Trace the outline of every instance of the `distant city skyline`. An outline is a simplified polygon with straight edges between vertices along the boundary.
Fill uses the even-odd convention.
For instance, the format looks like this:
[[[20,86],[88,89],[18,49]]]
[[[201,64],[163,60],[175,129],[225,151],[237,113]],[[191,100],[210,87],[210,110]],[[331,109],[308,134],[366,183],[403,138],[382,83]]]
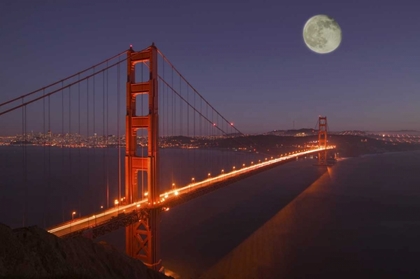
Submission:
[[[242,2],[217,0],[209,2],[192,1],[110,2],[106,3],[70,1],[51,2],[45,1],[4,1],[0,3],[0,46],[2,66],[0,70],[0,103],[29,92],[86,68],[133,45],[135,50],[141,50],[154,42],[188,80],[211,104],[244,133],[262,133],[278,129],[284,130],[301,127],[313,128],[319,114],[327,116],[330,129],[334,131],[354,130],[377,131],[420,130],[420,86],[418,78],[420,39],[417,34],[419,27],[417,11],[420,7],[416,1],[353,1],[344,3],[330,0],[310,1],[254,1]],[[330,54],[320,55],[312,52],[305,46],[302,36],[303,26],[310,17],[317,14],[325,14],[334,18],[342,28],[343,39],[339,48]],[[7,134],[8,124],[0,122],[2,131]]]

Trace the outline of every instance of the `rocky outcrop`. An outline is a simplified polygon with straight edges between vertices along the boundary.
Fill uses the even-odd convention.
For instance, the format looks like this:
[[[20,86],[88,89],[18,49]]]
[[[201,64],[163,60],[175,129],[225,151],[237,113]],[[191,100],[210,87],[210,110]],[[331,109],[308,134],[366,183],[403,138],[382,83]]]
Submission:
[[[35,226],[16,229],[12,229],[6,225],[0,224],[0,278],[104,278],[171,278],[148,268],[140,261],[131,258],[105,243],[95,243],[88,239],[80,237],[76,238],[64,239],[59,238]]]

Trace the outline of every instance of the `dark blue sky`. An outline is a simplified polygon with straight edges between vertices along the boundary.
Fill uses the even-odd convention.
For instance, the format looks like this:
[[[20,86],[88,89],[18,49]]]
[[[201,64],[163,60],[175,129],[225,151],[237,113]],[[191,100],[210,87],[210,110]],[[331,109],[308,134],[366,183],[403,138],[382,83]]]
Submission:
[[[183,1],[179,0],[145,1],[22,1],[2,1],[0,3],[0,102],[36,89],[92,65],[133,45],[136,50],[142,49],[154,42],[194,86],[223,114],[245,132],[261,132],[270,130],[291,128],[294,119],[296,127],[313,127],[319,114],[328,116],[330,128],[334,130],[356,129],[373,130],[420,129],[420,23],[419,19],[420,1],[363,0],[339,1],[335,0],[251,1]],[[309,50],[303,42],[302,30],[306,21],[315,14],[326,14],[336,19],[344,34],[339,48],[331,54],[319,55]]]

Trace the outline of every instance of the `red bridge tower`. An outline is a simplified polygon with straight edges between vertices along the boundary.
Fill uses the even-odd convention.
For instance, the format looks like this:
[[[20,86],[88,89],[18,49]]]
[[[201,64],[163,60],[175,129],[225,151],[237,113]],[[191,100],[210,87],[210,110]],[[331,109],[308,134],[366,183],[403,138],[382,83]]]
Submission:
[[[319,116],[318,126],[319,126],[318,136],[318,140],[319,148],[324,148],[324,150],[318,152],[318,165],[322,166],[326,166],[327,164],[327,148],[326,150],[327,144],[327,117],[325,117]]]
[[[158,196],[158,104],[157,60],[157,49],[153,44],[149,48],[135,53],[131,47],[127,54],[126,114],[126,142],[125,165],[125,197],[128,203],[138,202],[142,198],[139,194],[138,179],[138,172],[142,171],[147,173],[147,178],[148,202],[152,205],[157,202]],[[130,256],[141,260],[150,267],[154,269],[158,269],[157,244],[158,209],[150,209],[145,217],[140,219],[138,222],[126,227],[126,253]],[[142,157],[136,154],[137,144],[137,129],[147,129],[148,143],[148,148],[147,157]],[[149,70],[149,81],[135,82],[135,64],[144,62],[148,62]],[[148,94],[148,115],[136,115],[136,95]]]

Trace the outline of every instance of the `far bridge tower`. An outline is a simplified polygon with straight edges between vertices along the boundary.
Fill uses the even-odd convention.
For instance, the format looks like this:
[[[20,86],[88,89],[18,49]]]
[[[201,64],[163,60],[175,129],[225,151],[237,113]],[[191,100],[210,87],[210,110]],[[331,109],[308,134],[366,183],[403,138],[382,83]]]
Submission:
[[[318,127],[319,127],[318,134],[318,147],[324,149],[324,150],[319,151],[318,156],[318,165],[321,166],[326,166],[327,164],[327,148],[326,150],[327,144],[327,117],[325,116],[319,116]]]

